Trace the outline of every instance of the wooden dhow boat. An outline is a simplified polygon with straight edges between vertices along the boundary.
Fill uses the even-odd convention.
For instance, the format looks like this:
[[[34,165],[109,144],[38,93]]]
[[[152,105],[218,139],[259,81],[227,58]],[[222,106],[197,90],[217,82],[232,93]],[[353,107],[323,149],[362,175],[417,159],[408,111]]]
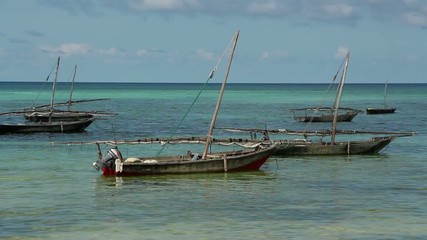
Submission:
[[[291,110],[293,113],[295,121],[296,120],[299,122],[332,122],[334,117],[334,111],[332,107],[313,107],[311,108],[296,108]],[[339,108],[339,113],[337,117],[337,122],[349,122],[361,112],[361,110],[350,108]]]
[[[376,136],[366,140],[327,141],[323,138],[331,136],[332,132],[331,130],[319,130],[317,131],[277,129],[260,129],[238,128],[220,128],[221,130],[237,133],[251,132],[251,136],[256,136],[257,133],[263,135],[263,139],[258,140],[253,138],[248,139],[242,138],[216,139],[219,142],[230,142],[251,143],[262,142],[266,140],[275,144],[278,148],[274,155],[303,155],[307,156],[314,155],[348,155],[371,154],[376,154],[380,152],[394,140],[399,137],[407,137],[415,135],[417,132],[399,132],[377,131],[340,130],[336,130],[334,134],[353,135],[362,135],[367,134]],[[304,137],[302,138],[291,139],[287,138],[274,138],[273,135],[299,135]],[[316,137],[321,138],[317,141],[312,139],[312,137]]]
[[[373,154],[378,153],[398,137],[409,136],[416,134],[413,132],[390,132],[368,131],[346,130],[337,130],[338,112],[343,87],[346,77],[349,62],[350,52],[348,52],[345,59],[345,63],[338,89],[335,103],[333,107],[333,118],[331,130],[311,131],[293,131],[284,129],[272,130],[255,129],[233,128],[221,128],[224,130],[234,131],[253,132],[263,133],[264,139],[272,141],[278,148],[274,155],[345,155],[368,154]],[[384,134],[387,136],[373,137],[367,140],[358,140],[336,141],[336,133],[347,134]],[[303,139],[294,139],[286,140],[281,139],[277,140],[269,138],[271,133],[277,133],[295,135],[303,135]],[[321,136],[322,138],[318,141],[314,141],[308,138],[308,136]],[[322,137],[330,136],[330,141],[324,141]]]
[[[96,169],[101,169],[104,176],[129,176],[144,175],[167,174],[209,173],[220,172],[251,171],[259,170],[260,168],[274,152],[277,148],[273,146],[263,147],[259,144],[258,147],[238,151],[220,152],[207,154],[205,158],[201,158],[197,153],[187,152],[187,154],[180,155],[153,157],[132,157],[124,159],[117,148],[110,149],[104,157],[93,164]]]
[[[372,154],[376,154],[378,153],[387,146],[397,137],[395,136],[385,136],[383,137],[374,137],[370,139],[366,140],[339,141],[331,142],[324,142],[320,141],[316,142],[304,140],[280,141],[274,141],[278,146],[278,151],[275,153],[278,155],[349,155]]]
[[[98,143],[98,149],[99,159],[92,164],[96,169],[101,170],[104,176],[125,176],[163,174],[211,173],[212,172],[226,172],[239,171],[258,170],[276,150],[276,146],[269,144],[265,145],[257,143],[250,149],[235,151],[219,152],[213,153],[209,152],[210,146],[212,142],[212,137],[213,130],[219,110],[223,94],[229,73],[239,34],[238,30],[233,39],[232,49],[223,82],[220,91],[216,106],[211,122],[207,136],[203,153],[194,153],[190,151],[181,155],[165,156],[145,157],[137,157],[123,158],[117,147],[109,149],[103,158]],[[213,74],[216,69],[216,66],[209,76],[208,80],[213,77]]]
[[[93,119],[85,119],[83,120],[74,121],[56,122],[25,123],[17,124],[10,124],[6,123],[0,124],[0,134],[23,133],[38,133],[43,132],[66,133],[72,133],[83,132],[93,121]]]
[[[55,70],[55,78],[53,84],[51,101],[50,105],[42,106],[29,110],[0,113],[0,115],[24,115],[25,118],[30,121],[23,123],[4,123],[0,124],[0,134],[23,133],[38,133],[43,132],[66,133],[70,133],[83,132],[94,120],[94,115],[92,114],[73,111],[63,111],[54,109],[54,97],[56,89],[56,84],[60,59],[60,57],[58,57]],[[71,101],[71,94],[70,96],[70,103]],[[48,77],[49,79],[50,73]]]
[[[97,116],[104,116],[104,114],[102,113],[97,112],[65,111],[54,109],[56,110],[50,111],[41,111],[39,110],[31,112],[27,111],[24,115],[25,119],[34,122],[47,122],[51,121],[60,122],[84,120],[93,118]]]
[[[25,119],[31,121],[35,122],[68,121],[73,121],[84,120],[93,118],[97,116],[104,116],[112,114],[102,111],[76,111],[71,110],[71,106],[73,103],[106,100],[108,99],[99,99],[83,100],[73,101],[72,98],[74,87],[75,78],[77,70],[77,65],[75,65],[73,75],[70,92],[69,101],[62,103],[55,103],[55,97],[57,80],[60,61],[60,57],[58,57],[55,67],[55,76],[52,85],[52,93],[50,103],[49,105],[45,105],[33,107],[20,112],[10,112],[14,114],[23,113]],[[67,110],[56,109],[55,106],[67,105]],[[49,79],[50,73],[47,79]]]

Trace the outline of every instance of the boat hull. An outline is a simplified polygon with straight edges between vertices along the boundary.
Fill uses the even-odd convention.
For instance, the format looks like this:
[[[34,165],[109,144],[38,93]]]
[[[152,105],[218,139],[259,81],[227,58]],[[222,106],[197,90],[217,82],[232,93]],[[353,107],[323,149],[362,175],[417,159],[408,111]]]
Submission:
[[[83,132],[93,121],[93,119],[88,119],[86,120],[70,122],[62,122],[42,123],[20,124],[0,124],[0,134],[19,133],[28,133],[47,132],[70,133],[79,132]]]
[[[308,108],[299,108],[291,109],[295,120],[301,122],[333,122],[334,118],[334,109],[330,107],[310,107]],[[340,107],[337,113],[337,122],[349,122],[353,120],[353,118],[357,116],[362,111],[357,109],[351,108],[346,108]]]
[[[258,170],[277,149],[274,145],[267,148],[255,150],[247,150],[234,152],[209,154],[206,160],[199,159],[197,160],[191,160],[191,156],[187,155],[146,158],[137,158],[132,161],[124,160],[126,161],[116,160],[115,164],[103,167],[102,170],[104,176],[126,176],[149,175],[174,174],[208,173],[217,172],[253,171],[254,170]]]
[[[393,136],[386,137],[376,137],[369,140],[363,141],[334,142],[334,144],[322,142],[310,142],[291,140],[287,141],[283,141],[277,142],[278,149],[275,153],[275,155],[281,155],[279,156],[290,155],[346,155],[369,154],[373,154],[377,153],[386,147],[389,143],[396,138]]]
[[[396,110],[396,108],[368,108],[367,110],[366,108],[366,113],[370,115],[373,114],[391,114],[395,112]]]
[[[333,115],[320,115],[318,116],[314,115],[310,116],[306,115],[307,116],[295,116],[294,119],[300,122],[332,122],[334,117]],[[339,114],[337,117],[337,122],[348,122],[352,121],[354,117],[359,113],[355,112],[357,113],[351,113]]]
[[[89,113],[65,112],[52,112],[54,113],[46,112],[30,112],[32,113],[28,113],[24,114],[25,119],[30,121],[37,122],[61,121],[77,121],[82,120],[89,119],[94,117],[94,115]]]

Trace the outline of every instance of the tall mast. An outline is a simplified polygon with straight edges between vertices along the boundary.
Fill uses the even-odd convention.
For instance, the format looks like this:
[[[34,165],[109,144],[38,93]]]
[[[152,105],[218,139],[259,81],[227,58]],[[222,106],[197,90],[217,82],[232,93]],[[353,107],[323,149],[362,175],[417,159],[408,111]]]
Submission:
[[[384,108],[387,108],[386,98],[387,92],[387,85],[388,81],[387,79],[385,83],[384,94]]]
[[[232,62],[235,50],[239,35],[239,31],[237,31],[234,37],[233,45],[232,50],[227,67],[227,68],[220,91],[216,106],[211,122],[207,137],[205,148],[202,157],[202,159],[206,159],[209,148],[211,141],[213,130],[217,117],[221,103],[223,94],[228,77]]]
[[[73,92],[74,86],[75,77],[76,75],[77,65],[75,65],[73,77],[71,87],[69,100],[68,105],[68,110],[69,112],[71,107],[72,101],[71,103],[72,99]]]
[[[52,87],[52,93],[50,107],[51,112],[54,108],[53,105],[54,107],[54,100],[56,89],[56,85],[58,73],[59,65],[60,61],[60,57],[58,57],[56,66],[55,71],[55,76]]]
[[[334,143],[335,141],[336,128],[338,115],[339,111],[339,107],[343,89],[344,84],[346,77],[349,62],[350,52],[351,51],[348,51],[345,60],[345,66],[343,70],[343,73],[340,81],[339,84],[336,97],[335,100],[333,110],[334,110],[334,114],[331,132],[331,142]]]

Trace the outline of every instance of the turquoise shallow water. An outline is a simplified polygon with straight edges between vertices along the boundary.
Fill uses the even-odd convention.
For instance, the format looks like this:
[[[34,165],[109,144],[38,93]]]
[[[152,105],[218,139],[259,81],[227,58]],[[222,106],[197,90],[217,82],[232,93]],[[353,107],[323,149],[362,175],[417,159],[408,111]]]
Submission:
[[[395,114],[374,116],[361,114],[350,123],[339,124],[339,128],[352,129],[419,132],[416,136],[396,139],[383,153],[376,155],[320,157],[273,157],[257,172],[116,178],[104,178],[90,166],[97,157],[95,145],[70,146],[50,143],[64,141],[85,141],[169,136],[201,88],[200,84],[141,84],[77,83],[73,99],[111,98],[110,101],[76,105],[76,109],[110,110],[118,113],[116,117],[96,120],[83,134],[46,134],[0,135],[0,239],[112,239],[116,238],[137,239],[410,239],[427,239],[427,165],[426,160],[427,84],[388,84],[388,103],[398,109]],[[306,125],[293,121],[289,108],[317,105],[323,97],[325,105],[332,103],[333,93],[325,95],[326,84],[228,84],[217,123],[218,127],[238,127],[303,129]],[[1,112],[28,107],[37,99],[36,104],[47,104],[50,98],[50,88],[46,85],[42,89],[40,83],[9,83],[1,82]],[[220,86],[215,84],[205,90],[177,131],[176,136],[206,135]],[[383,104],[383,84],[346,84],[341,105],[362,109]],[[121,146],[123,155],[155,155],[161,147],[156,145]],[[61,83],[58,88],[57,100],[67,100],[68,85]],[[164,153],[180,151],[185,152],[189,145],[166,146]],[[20,116],[1,116],[2,122],[23,122]],[[229,133],[216,131],[215,136],[226,137]],[[330,124],[320,124],[318,128],[328,128]]]

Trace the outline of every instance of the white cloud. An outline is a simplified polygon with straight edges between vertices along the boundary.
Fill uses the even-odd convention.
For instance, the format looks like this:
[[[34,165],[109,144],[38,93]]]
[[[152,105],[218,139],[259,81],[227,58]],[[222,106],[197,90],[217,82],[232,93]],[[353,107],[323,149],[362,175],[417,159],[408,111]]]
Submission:
[[[348,47],[340,46],[337,50],[337,51],[334,56],[334,58],[338,59],[342,59],[345,58],[346,55],[349,50],[349,48]]]
[[[141,10],[181,10],[190,7],[190,8],[197,7],[199,4],[197,0],[141,0],[130,5],[132,9]]]
[[[147,55],[148,51],[144,49],[141,49],[137,51],[136,54],[136,55],[140,57],[141,56]]]
[[[412,53],[413,54],[408,54],[406,57],[407,60],[411,61],[415,61],[419,59],[417,55]]]
[[[198,59],[206,60],[208,61],[215,60],[215,54],[213,52],[205,50],[206,49],[197,49],[195,53],[195,57]]]
[[[401,19],[409,24],[417,26],[425,27],[426,4],[426,0],[330,0],[326,1],[312,0],[210,0],[137,0],[105,1],[93,0],[79,1],[65,0],[61,1],[49,0],[37,0],[43,5],[63,9],[73,14],[80,13],[86,14],[92,16],[100,16],[101,12],[112,9],[124,14],[135,14],[155,12],[163,12],[168,16],[178,13],[187,13],[191,16],[197,15],[221,17],[228,16],[260,16],[270,18],[276,18],[279,16],[286,16],[287,20],[302,23],[320,21],[327,21],[331,23],[346,24],[353,25],[363,18],[372,18],[383,21],[392,21],[398,16],[405,16]]]
[[[247,9],[249,13],[260,14],[277,14],[279,11],[279,7],[275,1],[267,1],[265,2],[254,2],[249,4],[247,8]]]
[[[403,0],[403,3],[407,5],[409,5],[418,4],[418,0]]]
[[[289,54],[286,52],[282,50],[276,50],[274,51],[263,51],[260,55],[259,59],[263,60],[276,59],[274,60],[281,59],[285,59],[289,57]]]
[[[269,58],[270,57],[270,53],[267,51],[265,51],[261,53],[260,58],[260,59],[264,60]]]
[[[101,49],[97,51],[98,53],[98,54],[102,55],[115,56],[119,55],[123,55],[123,53],[119,51],[115,48],[111,48],[107,49]]]
[[[342,3],[339,4],[334,4],[336,5],[331,4],[322,6],[322,8],[326,14],[328,14],[332,16],[345,17],[353,15],[354,9],[352,6]]]
[[[42,46],[41,49],[48,52],[52,53],[70,55],[83,55],[88,53],[89,49],[89,45],[85,44],[77,43],[65,43],[58,46]]]
[[[410,25],[426,28],[427,26],[427,16],[420,13],[414,12],[406,12],[408,13],[404,13],[403,16],[404,21]]]
[[[334,20],[351,19],[355,17],[356,13],[355,9],[353,6],[343,3],[339,3],[335,4],[312,4],[304,6],[302,10],[303,15],[309,19],[326,20]]]

